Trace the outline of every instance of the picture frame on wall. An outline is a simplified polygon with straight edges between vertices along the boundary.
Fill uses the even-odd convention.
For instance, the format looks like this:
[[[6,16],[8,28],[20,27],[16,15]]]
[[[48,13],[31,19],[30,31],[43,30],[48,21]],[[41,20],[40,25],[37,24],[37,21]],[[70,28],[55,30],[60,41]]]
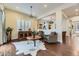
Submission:
[[[51,25],[49,25],[48,27],[49,31],[51,29]]]
[[[42,29],[42,24],[39,24],[39,29]]]

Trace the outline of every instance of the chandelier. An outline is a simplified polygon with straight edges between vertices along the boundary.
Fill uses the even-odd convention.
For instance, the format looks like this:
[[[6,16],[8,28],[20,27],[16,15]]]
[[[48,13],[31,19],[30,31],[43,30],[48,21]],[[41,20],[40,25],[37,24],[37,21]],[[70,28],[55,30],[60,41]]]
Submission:
[[[30,17],[33,17],[32,12],[32,6],[30,6],[31,12]]]

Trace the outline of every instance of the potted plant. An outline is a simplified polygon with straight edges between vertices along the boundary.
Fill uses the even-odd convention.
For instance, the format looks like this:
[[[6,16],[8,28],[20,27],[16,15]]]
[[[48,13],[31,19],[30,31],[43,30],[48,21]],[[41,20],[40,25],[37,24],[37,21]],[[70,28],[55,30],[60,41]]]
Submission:
[[[36,32],[34,30],[32,33],[34,38],[35,38]]]
[[[6,30],[7,39],[8,41],[11,40],[12,30],[14,30],[10,27],[7,27]]]
[[[8,32],[12,31],[12,28],[10,27],[9,26],[6,30],[6,32]]]

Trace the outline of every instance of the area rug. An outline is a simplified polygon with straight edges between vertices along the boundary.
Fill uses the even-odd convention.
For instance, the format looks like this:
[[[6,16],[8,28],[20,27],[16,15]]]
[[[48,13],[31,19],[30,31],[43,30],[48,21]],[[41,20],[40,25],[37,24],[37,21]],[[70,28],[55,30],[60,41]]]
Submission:
[[[30,40],[27,41],[15,42],[12,43],[15,45],[16,49],[16,55],[22,54],[23,52],[24,55],[28,55],[29,54],[33,56],[36,56],[38,51],[41,50],[46,50],[46,48],[43,42],[39,40],[36,40],[36,46],[34,48],[34,42],[32,41],[28,41]]]

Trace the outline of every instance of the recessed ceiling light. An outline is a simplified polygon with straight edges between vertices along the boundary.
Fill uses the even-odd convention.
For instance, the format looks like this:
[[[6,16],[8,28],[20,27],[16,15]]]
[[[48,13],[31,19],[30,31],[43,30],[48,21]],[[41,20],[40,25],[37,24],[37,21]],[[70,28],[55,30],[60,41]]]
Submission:
[[[75,9],[76,12],[79,11],[79,9]]]
[[[16,7],[16,9],[19,9],[19,7]]]
[[[47,5],[45,3],[44,7],[47,8]]]

